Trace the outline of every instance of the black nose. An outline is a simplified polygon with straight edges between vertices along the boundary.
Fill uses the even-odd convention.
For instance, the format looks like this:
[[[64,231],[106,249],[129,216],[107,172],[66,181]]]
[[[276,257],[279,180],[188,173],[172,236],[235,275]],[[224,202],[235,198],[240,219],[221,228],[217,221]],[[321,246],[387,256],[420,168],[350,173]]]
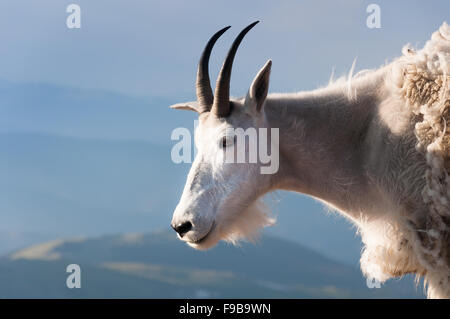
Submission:
[[[182,238],[184,234],[185,234],[192,229],[192,225],[191,222],[187,221],[188,222],[181,223],[175,226],[172,225],[172,227]]]

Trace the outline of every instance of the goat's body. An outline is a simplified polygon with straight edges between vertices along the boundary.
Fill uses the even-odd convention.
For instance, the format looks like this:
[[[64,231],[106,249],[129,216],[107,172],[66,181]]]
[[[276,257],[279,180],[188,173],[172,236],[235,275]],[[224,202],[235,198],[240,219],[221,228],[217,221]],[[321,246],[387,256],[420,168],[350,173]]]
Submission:
[[[391,277],[412,273],[424,276],[429,285],[428,296],[434,298],[450,298],[450,181],[446,167],[450,167],[449,130],[445,123],[450,126],[448,89],[450,82],[445,63],[450,63],[450,37],[442,38],[445,32],[449,33],[449,28],[444,25],[434,38],[441,36],[434,45],[441,45],[441,67],[436,74],[412,77],[417,83],[408,83],[408,74],[405,70],[415,63],[415,53],[408,51],[411,57],[403,57],[377,71],[371,71],[346,83],[337,83],[312,92],[293,94],[271,94],[266,101],[266,115],[269,126],[280,127],[280,150],[281,154],[280,173],[273,187],[297,191],[314,196],[340,211],[357,225],[365,245],[361,260],[362,271],[368,276],[383,281]],[[434,99],[421,99],[417,95],[426,95],[431,85]],[[434,108],[434,122],[423,123],[431,115],[425,112]],[[413,99],[404,88],[413,85],[416,93]],[[431,51],[426,53],[429,59],[433,58]],[[418,128],[424,130],[429,134],[421,134]]]

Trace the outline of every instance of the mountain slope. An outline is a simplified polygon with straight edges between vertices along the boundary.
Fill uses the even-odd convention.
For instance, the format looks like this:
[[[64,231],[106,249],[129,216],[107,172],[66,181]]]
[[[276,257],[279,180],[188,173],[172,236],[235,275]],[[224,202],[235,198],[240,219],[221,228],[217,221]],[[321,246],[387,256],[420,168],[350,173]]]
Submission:
[[[204,252],[196,251],[177,240],[171,231],[147,234],[127,234],[85,239],[63,240],[33,246],[0,258],[0,297],[46,298],[50,297],[65,298],[79,297],[90,298],[188,298],[203,297],[244,298],[332,298],[421,297],[410,281],[394,282],[383,286],[379,289],[369,289],[359,270],[336,262],[297,244],[265,235],[257,245],[244,243],[240,248],[222,244],[212,250]],[[65,271],[67,265],[73,263],[80,265],[82,277],[82,289],[69,289],[64,285],[68,275]]]

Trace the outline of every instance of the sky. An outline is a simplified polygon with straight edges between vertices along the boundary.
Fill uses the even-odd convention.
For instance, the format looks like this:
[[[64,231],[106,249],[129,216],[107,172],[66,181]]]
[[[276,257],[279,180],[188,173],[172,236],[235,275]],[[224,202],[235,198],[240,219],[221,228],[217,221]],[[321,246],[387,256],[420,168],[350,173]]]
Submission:
[[[231,86],[232,94],[237,96],[245,94],[254,76],[268,59],[273,59],[271,91],[288,92],[313,89],[326,84],[333,68],[338,76],[346,74],[357,57],[356,69],[375,68],[400,55],[402,46],[408,43],[420,48],[429,37],[449,16],[450,1],[428,1],[363,1],[351,0],[297,1],[291,0],[271,1],[201,0],[193,1],[171,0],[94,0],[1,0],[0,7],[0,79],[15,82],[39,82],[84,89],[97,89],[141,97],[173,97],[191,100],[195,98],[194,83],[198,58],[208,38],[219,29],[227,25],[233,26],[218,42],[212,56],[211,65],[211,77],[215,79],[222,60],[235,36],[243,27],[256,20],[262,21],[245,39],[236,57]],[[366,25],[367,7],[372,2],[381,7],[381,29],[369,29]],[[81,7],[81,29],[68,29],[66,8],[73,2]]]

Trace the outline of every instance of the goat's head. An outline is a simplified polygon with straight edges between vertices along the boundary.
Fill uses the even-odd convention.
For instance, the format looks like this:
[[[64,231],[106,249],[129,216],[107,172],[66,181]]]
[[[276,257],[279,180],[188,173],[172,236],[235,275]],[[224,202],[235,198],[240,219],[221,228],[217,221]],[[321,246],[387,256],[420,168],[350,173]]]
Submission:
[[[217,40],[229,27],[223,29],[214,34],[207,44],[202,54],[198,67],[196,89],[197,101],[177,104],[170,107],[177,109],[193,110],[199,114],[199,124],[195,133],[195,141],[198,151],[189,173],[181,199],[175,210],[172,221],[172,227],[177,231],[179,238],[198,249],[206,249],[213,246],[221,239],[233,241],[240,237],[252,237],[258,229],[270,223],[271,219],[257,206],[258,198],[270,189],[272,182],[270,173],[261,173],[263,164],[259,156],[252,161],[255,149],[249,145],[258,137],[248,133],[249,128],[258,133],[260,128],[264,128],[266,133],[264,142],[254,143],[259,149],[264,144],[273,146],[274,134],[268,131],[263,107],[267,96],[271,64],[270,59],[254,79],[245,98],[230,98],[229,92],[232,64],[238,47],[245,35],[257,22],[254,22],[243,30],[234,41],[227,55],[219,74],[214,96],[210,84],[208,70],[208,63],[212,48]],[[237,138],[237,127],[241,133],[245,131],[248,138]],[[245,161],[238,161],[239,152],[245,156]]]

